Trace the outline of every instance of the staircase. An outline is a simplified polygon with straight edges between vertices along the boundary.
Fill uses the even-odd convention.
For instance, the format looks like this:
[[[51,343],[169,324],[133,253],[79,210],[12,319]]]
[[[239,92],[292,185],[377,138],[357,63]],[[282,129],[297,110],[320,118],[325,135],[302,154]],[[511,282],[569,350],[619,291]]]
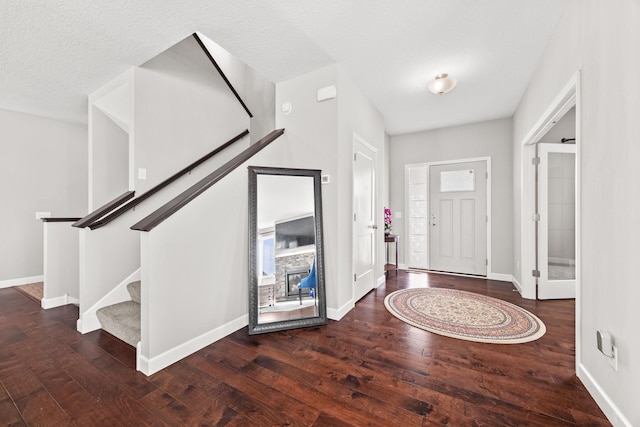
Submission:
[[[127,289],[132,299],[131,300],[108,306],[99,309],[96,313],[103,330],[107,331],[112,335],[135,347],[141,338],[141,308],[140,304],[141,288],[141,281],[136,281],[128,284]]]

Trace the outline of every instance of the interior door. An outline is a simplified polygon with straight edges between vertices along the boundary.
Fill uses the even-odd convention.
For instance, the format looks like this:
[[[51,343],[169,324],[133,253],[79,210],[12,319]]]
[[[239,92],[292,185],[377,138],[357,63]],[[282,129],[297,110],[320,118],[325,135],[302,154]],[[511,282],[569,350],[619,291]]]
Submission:
[[[431,165],[429,171],[429,234],[429,268],[433,270],[487,276],[487,203],[487,166],[486,161]]]
[[[540,144],[538,146],[538,154],[540,161],[538,168],[538,213],[540,219],[538,225],[538,270],[540,274],[538,281],[538,299],[559,299],[576,298],[575,250],[575,240],[576,236],[575,223],[576,212],[575,199],[576,178],[575,171],[575,160],[576,146],[572,144]]]
[[[377,228],[376,221],[375,175],[376,155],[375,150],[367,144],[355,137],[354,139],[353,197],[354,202],[354,301],[357,301],[375,287],[375,261]]]

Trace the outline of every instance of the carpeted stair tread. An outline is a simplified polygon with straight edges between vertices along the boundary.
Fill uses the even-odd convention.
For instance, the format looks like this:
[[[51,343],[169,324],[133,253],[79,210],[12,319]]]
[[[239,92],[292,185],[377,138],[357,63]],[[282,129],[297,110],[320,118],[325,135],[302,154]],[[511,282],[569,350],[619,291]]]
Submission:
[[[103,329],[113,335],[127,343],[135,347],[140,340],[141,335],[140,328],[141,322],[140,318],[141,309],[140,304],[133,301],[127,301],[98,309],[96,314],[101,324]]]
[[[133,282],[132,282],[127,285],[127,289],[133,301],[139,304],[141,303],[141,282],[139,281],[135,281]]]

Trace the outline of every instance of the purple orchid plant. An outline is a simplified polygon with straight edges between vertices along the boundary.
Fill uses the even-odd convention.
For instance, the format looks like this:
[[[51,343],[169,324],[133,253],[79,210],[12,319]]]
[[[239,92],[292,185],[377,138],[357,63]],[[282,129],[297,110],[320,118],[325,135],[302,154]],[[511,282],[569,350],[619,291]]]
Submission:
[[[384,210],[384,224],[385,230],[387,230],[391,231],[392,223],[392,219],[391,217],[392,213],[390,208],[385,207]]]

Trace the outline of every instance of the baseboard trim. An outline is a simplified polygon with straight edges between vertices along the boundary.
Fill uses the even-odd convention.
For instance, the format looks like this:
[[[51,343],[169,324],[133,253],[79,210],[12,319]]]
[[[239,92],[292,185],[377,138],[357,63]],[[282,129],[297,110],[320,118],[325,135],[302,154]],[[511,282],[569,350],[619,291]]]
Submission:
[[[498,273],[489,273],[487,276],[488,279],[508,282],[512,282],[513,278],[512,275],[508,274]]]
[[[327,308],[327,317],[332,320],[338,321],[348,313],[352,309],[356,306],[352,299],[341,307],[337,309]]]
[[[622,412],[596,381],[584,366],[583,364],[579,364],[577,376],[582,381],[586,388],[610,422],[615,426],[632,427],[632,423],[626,418]]]
[[[136,366],[137,370],[149,376],[184,358],[248,325],[248,314],[246,314],[177,346],[155,357],[149,358],[141,354],[141,343],[138,343],[136,352],[137,356]]]
[[[41,301],[41,307],[44,309],[49,309],[70,304],[79,305],[79,299],[72,297],[67,294],[63,295],[63,296],[45,299],[43,298]]]
[[[131,298],[126,286],[133,281],[140,280],[141,274],[140,268],[138,268],[91,307],[83,312],[81,310],[77,324],[77,331],[83,334],[97,330],[101,328],[101,326],[96,314],[97,310],[103,307],[130,300]]]
[[[522,286],[514,276],[512,276],[511,282],[513,283],[517,290],[522,296],[523,292]]]
[[[378,278],[377,281],[376,288],[381,286],[381,285],[385,284],[386,280],[386,274],[384,274]]]
[[[39,282],[44,282],[44,275],[37,275],[39,276],[34,276],[12,279],[8,280],[0,281],[0,289],[5,288]]]

